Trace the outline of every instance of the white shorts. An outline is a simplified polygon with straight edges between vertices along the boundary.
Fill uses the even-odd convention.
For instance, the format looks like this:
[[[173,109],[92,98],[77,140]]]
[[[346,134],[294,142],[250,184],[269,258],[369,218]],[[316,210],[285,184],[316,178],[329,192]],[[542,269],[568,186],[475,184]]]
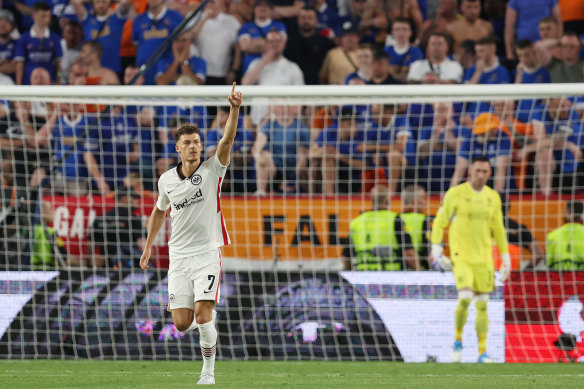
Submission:
[[[194,309],[194,302],[204,300],[219,302],[220,295],[221,263],[221,256],[220,249],[216,249],[196,256],[172,260],[170,260],[168,275],[169,309],[185,308]]]

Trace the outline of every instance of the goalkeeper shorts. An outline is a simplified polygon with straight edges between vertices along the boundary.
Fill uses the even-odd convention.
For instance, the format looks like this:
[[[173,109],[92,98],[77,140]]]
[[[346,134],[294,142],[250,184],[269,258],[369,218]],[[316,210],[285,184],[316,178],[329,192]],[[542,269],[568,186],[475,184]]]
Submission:
[[[457,291],[466,288],[470,288],[477,293],[490,293],[494,288],[494,273],[493,262],[487,263],[469,263],[459,260],[453,262],[453,271],[456,283]]]

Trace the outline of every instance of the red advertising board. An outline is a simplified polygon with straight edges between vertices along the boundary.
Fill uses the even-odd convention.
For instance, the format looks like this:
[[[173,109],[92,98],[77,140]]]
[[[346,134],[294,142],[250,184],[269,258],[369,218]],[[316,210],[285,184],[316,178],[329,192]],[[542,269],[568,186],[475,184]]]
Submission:
[[[561,361],[574,360],[584,361],[584,272],[565,272],[544,271],[540,272],[514,272],[505,287],[506,327],[506,362],[524,363],[543,362],[549,363]]]

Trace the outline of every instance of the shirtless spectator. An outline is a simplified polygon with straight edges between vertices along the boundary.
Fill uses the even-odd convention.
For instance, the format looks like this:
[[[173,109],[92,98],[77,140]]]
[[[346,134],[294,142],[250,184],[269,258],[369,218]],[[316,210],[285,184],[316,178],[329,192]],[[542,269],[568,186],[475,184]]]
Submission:
[[[452,36],[454,41],[454,52],[465,39],[471,39],[477,41],[484,38],[493,36],[494,33],[492,25],[479,17],[481,12],[481,5],[479,0],[462,0],[460,7],[460,12],[463,17],[448,25],[447,30]]]
[[[405,18],[410,20],[414,26],[416,35],[417,35],[422,31],[423,19],[417,0],[381,0],[380,3],[383,10],[388,20],[389,21],[393,21],[400,17]]]
[[[111,70],[102,66],[100,60],[104,53],[103,45],[95,41],[85,42],[82,48],[80,56],[87,68],[87,75],[86,79],[88,85],[119,85],[120,83],[116,74]]]
[[[457,20],[457,0],[440,0],[437,7],[436,16],[432,19],[426,20],[423,25],[421,34],[419,34],[419,39],[414,44],[426,43],[428,39],[433,32],[443,33],[447,32],[447,26]]]

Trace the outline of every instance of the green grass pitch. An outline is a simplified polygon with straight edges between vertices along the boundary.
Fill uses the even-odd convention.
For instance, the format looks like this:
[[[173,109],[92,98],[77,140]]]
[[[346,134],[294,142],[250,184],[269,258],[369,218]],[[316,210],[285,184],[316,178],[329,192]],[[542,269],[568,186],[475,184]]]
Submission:
[[[235,388],[286,388],[290,387],[323,388],[406,388],[415,387],[427,389],[440,388],[456,389],[471,388],[522,388],[547,387],[567,388],[584,387],[584,367],[579,364],[497,364],[489,365],[467,364],[413,364],[382,362],[319,362],[315,361],[297,362],[251,361],[218,361],[216,365],[216,387]],[[102,361],[24,360],[0,360],[0,388],[142,388],[186,388],[196,384],[202,366],[201,362]]]

